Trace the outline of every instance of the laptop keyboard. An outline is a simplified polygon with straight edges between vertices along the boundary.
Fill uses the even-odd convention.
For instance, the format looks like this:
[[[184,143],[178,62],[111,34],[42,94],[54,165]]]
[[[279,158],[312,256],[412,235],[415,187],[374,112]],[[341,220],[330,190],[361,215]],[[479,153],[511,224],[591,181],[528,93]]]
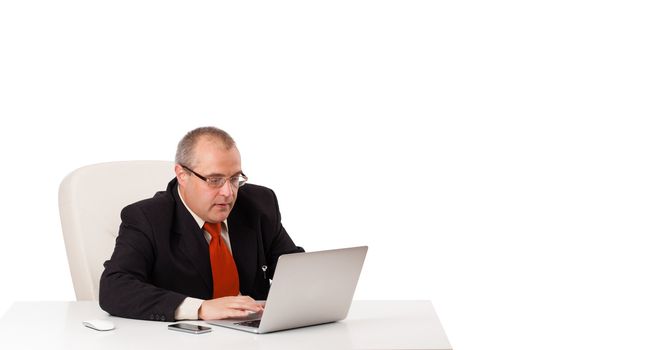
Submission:
[[[236,323],[236,325],[240,325],[249,327],[258,328],[261,320],[259,319],[260,320],[255,320],[240,322]]]

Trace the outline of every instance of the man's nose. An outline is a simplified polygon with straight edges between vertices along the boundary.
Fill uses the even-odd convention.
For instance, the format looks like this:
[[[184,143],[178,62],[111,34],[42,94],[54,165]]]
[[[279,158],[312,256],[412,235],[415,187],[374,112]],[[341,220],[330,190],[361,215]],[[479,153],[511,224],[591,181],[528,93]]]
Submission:
[[[231,181],[227,179],[223,185],[219,190],[219,194],[225,197],[228,197],[232,195],[232,186]]]

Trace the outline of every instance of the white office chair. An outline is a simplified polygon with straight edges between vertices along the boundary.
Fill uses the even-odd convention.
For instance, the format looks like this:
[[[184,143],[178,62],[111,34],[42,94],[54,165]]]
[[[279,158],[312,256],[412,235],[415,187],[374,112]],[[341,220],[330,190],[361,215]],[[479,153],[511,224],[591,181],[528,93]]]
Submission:
[[[70,269],[77,300],[98,300],[99,281],[103,270],[103,263],[111,257],[121,220],[120,212],[123,207],[139,200],[152,197],[156,192],[165,190],[167,184],[174,176],[174,162],[166,161],[122,161],[90,165],[77,169],[65,177],[60,186],[59,193],[59,207],[62,227]]]

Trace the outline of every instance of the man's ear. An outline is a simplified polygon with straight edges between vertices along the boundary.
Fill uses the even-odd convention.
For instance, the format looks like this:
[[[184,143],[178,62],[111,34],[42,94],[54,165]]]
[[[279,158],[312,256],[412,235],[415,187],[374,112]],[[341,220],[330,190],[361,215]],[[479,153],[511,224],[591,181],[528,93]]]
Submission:
[[[175,169],[174,167],[175,175],[176,177],[179,184],[179,185],[184,186],[186,181],[187,181],[188,174],[184,168],[180,165],[179,164],[175,164]]]

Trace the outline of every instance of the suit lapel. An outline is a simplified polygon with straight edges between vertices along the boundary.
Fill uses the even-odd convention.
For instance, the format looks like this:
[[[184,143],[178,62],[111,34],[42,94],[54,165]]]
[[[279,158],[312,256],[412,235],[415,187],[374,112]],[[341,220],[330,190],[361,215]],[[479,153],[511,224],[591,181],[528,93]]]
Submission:
[[[233,257],[235,261],[238,272],[241,292],[248,294],[254,284],[254,279],[259,268],[257,265],[258,258],[257,239],[256,232],[250,225],[238,208],[233,208],[227,220],[229,230],[229,234]]]
[[[180,199],[175,186],[172,190],[172,194],[176,204],[176,217],[174,227],[176,233],[180,235],[180,239],[179,248],[191,263],[202,279],[206,287],[210,294],[213,289],[213,284],[209,256],[209,249],[205,238],[203,232],[195,220]]]

